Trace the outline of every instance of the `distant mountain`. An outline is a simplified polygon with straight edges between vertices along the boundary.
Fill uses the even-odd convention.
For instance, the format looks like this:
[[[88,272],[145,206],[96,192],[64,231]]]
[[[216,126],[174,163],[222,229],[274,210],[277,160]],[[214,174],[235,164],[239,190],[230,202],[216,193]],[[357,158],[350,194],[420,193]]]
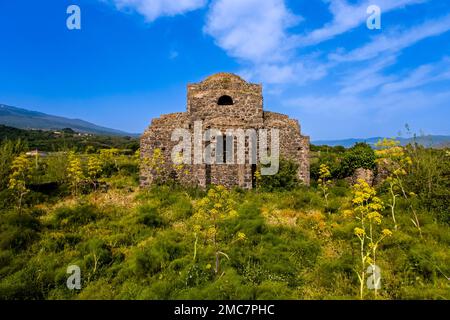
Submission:
[[[400,141],[401,145],[407,145],[415,140],[419,144],[428,147],[433,147],[437,148],[450,146],[450,136],[436,135],[425,135],[423,136],[419,136],[415,138],[405,138],[397,137],[396,140]],[[369,138],[360,138],[362,139],[354,138],[338,140],[322,140],[312,141],[312,144],[317,145],[338,146],[342,146],[347,148],[351,147],[355,144],[360,142],[364,142],[368,144],[373,146],[381,139],[384,137],[373,137]]]
[[[118,130],[108,128],[96,125],[89,122],[78,119],[71,119],[47,114],[6,105],[0,104],[0,124],[12,127],[23,129],[57,130],[60,130],[66,128],[70,128],[77,132],[84,133],[88,133],[100,135],[127,136],[137,136],[137,134],[132,134]]]

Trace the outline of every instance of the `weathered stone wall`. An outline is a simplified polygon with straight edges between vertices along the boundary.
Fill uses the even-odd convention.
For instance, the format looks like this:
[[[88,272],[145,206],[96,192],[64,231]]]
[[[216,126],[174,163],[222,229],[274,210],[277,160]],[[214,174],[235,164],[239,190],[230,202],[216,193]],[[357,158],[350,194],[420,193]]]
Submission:
[[[185,113],[174,113],[163,115],[159,118],[154,118],[151,123],[151,124],[141,137],[140,149],[141,157],[140,184],[142,187],[151,185],[155,174],[148,165],[147,161],[152,158],[153,152],[157,147],[161,150],[165,160],[165,170],[173,175],[173,168],[171,160],[171,152],[173,148],[178,142],[171,142],[171,136],[174,129],[181,128],[188,128],[189,124],[187,114]]]
[[[250,126],[261,125],[263,108],[262,86],[257,84],[251,84],[246,82],[237,76],[229,74],[223,74],[219,73],[208,78],[201,83],[188,85],[187,112],[193,120],[205,120],[218,117],[225,117],[231,120],[233,119],[245,121]],[[218,99],[223,96],[230,96],[233,100],[233,105],[218,105]]]
[[[301,135],[301,131],[300,126],[297,120],[291,119],[286,115],[264,111],[264,128],[270,129],[275,128],[279,129],[280,135],[280,154],[281,156],[294,161],[299,165],[298,178],[308,186],[310,182],[309,151],[309,137]]]
[[[178,128],[183,128],[191,132],[191,159],[194,159],[194,143],[201,143],[203,151],[208,144],[214,153],[216,147],[221,147],[213,138],[211,142],[204,142],[202,136],[194,136],[195,121],[202,121],[202,133],[211,128],[220,130],[224,135],[227,130],[240,129],[269,129],[269,137],[271,128],[279,129],[280,137],[280,155],[295,161],[299,164],[298,178],[306,184],[310,183],[309,172],[309,137],[301,135],[299,122],[285,115],[263,111],[262,86],[246,82],[236,75],[220,73],[208,78],[201,83],[188,85],[187,112],[164,115],[154,120],[141,138],[141,160],[150,159],[156,147],[162,150],[165,160],[165,169],[174,178],[175,173],[171,159],[172,149],[179,141],[171,141],[172,132]],[[189,173],[182,177],[182,182],[198,185],[204,187],[209,184],[220,184],[228,187],[237,186],[248,189],[253,187],[255,166],[249,165],[249,155],[250,139],[246,138],[245,144],[246,164],[237,164],[237,139],[234,139],[234,164],[195,164],[184,166]],[[154,180],[155,174],[144,161],[142,161],[140,182],[142,186],[149,186]],[[232,98],[233,105],[218,105],[219,98],[226,95]]]

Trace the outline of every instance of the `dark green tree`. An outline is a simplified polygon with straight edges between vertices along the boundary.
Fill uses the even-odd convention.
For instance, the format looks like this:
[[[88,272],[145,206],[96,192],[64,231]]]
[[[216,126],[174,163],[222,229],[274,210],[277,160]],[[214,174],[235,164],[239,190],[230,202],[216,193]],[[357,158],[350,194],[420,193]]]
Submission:
[[[366,143],[357,143],[346,151],[343,156],[339,170],[339,177],[342,178],[347,177],[352,175],[356,169],[361,168],[374,170],[375,164],[376,156],[374,151],[371,146]]]

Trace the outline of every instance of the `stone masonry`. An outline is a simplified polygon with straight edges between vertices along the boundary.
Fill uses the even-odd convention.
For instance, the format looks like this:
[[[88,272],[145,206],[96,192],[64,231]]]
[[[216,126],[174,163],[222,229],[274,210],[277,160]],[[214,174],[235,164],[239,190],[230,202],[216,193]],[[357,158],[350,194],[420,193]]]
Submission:
[[[256,129],[279,129],[280,156],[294,161],[299,164],[298,177],[304,184],[309,185],[310,181],[309,162],[309,137],[302,135],[298,121],[281,114],[263,110],[262,85],[249,83],[234,74],[224,73],[219,73],[209,77],[202,82],[188,85],[187,90],[187,111],[163,115],[159,118],[153,119],[150,126],[141,137],[141,157],[142,163],[140,175],[140,183],[142,187],[150,186],[154,181],[156,174],[148,163],[156,147],[160,149],[164,158],[165,171],[183,183],[197,185],[203,187],[211,184],[222,185],[229,187],[237,186],[247,189],[253,188],[255,184],[255,177],[256,165],[248,163],[250,138],[245,140],[246,163],[242,164],[217,163],[211,164],[188,164],[182,177],[177,177],[171,157],[173,147],[180,141],[171,141],[172,132],[178,128],[183,128],[192,133],[192,144],[195,144],[194,126],[200,120],[202,124],[202,131],[213,128],[225,133],[227,129]],[[225,146],[223,153],[227,154],[226,148],[232,149],[225,139],[222,144],[217,143],[210,147],[213,149]],[[201,136],[203,147],[212,142],[204,141]],[[235,148],[237,143],[231,136],[229,142],[233,141]],[[194,147],[191,147],[191,154],[193,159]],[[237,157],[233,154],[226,157]]]

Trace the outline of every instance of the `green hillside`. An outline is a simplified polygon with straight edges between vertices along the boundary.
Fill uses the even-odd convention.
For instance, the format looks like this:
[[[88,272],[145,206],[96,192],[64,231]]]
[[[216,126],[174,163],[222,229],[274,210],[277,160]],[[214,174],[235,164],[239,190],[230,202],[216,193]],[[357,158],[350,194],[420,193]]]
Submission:
[[[102,135],[127,136],[132,135],[122,131],[99,126],[80,119],[71,119],[47,114],[15,107],[0,104],[0,124],[12,127],[24,129],[30,129],[51,130],[51,131],[64,129],[65,128],[70,128],[76,132],[87,133]]]
[[[26,143],[29,149],[37,149],[41,151],[59,151],[73,149],[80,151],[84,151],[88,148],[93,151],[105,148],[109,148],[130,149],[134,152],[139,146],[138,138],[126,136],[114,136],[85,134],[76,132],[69,128],[56,131],[32,130],[24,130],[6,126],[0,124],[0,141],[9,140],[15,140],[20,139]]]

